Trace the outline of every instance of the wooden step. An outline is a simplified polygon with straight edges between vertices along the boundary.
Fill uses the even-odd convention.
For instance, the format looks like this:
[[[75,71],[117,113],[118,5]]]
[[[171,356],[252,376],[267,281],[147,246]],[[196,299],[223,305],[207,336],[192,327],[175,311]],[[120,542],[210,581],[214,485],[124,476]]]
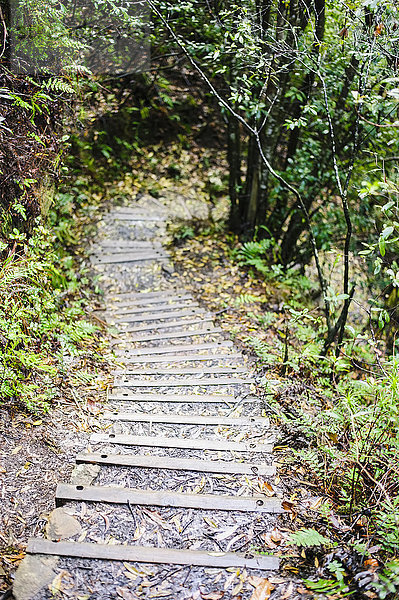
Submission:
[[[116,504],[146,506],[176,507],[209,510],[218,510],[238,512],[246,512],[269,513],[275,514],[283,512],[280,499],[267,496],[235,496],[204,494],[198,494],[165,490],[138,489],[125,487],[97,486],[91,486],[64,484],[58,484],[56,490],[56,505],[61,506],[67,501],[75,501],[109,503]]]
[[[268,418],[262,417],[226,417],[220,416],[184,415],[176,414],[174,415],[164,414],[128,412],[121,412],[117,411],[107,412],[103,416],[105,420],[128,422],[149,422],[154,423],[177,424],[193,425],[214,426],[251,427],[256,426],[260,428],[270,427],[270,422]]]
[[[76,463],[84,463],[117,466],[121,466],[141,468],[174,470],[205,473],[273,476],[276,472],[276,467],[264,464],[228,461],[215,461],[192,459],[176,458],[148,455],[111,454],[89,453],[81,453],[76,456]]]
[[[217,439],[195,439],[171,437],[153,436],[137,436],[126,434],[105,434],[95,433],[90,436],[91,443],[104,443],[131,446],[173,448],[223,451],[254,452],[259,452],[265,453],[272,452],[274,437],[269,435],[262,443],[249,440],[245,442],[240,442],[228,441]]]
[[[159,564],[170,564],[196,566],[223,568],[235,567],[246,569],[257,569],[267,571],[274,571],[279,569],[279,558],[272,556],[250,556],[227,552],[227,553],[174,549],[144,546],[136,546],[117,544],[103,544],[83,542],[54,542],[43,539],[34,538],[29,540],[27,548],[27,554],[41,554],[76,558]]]

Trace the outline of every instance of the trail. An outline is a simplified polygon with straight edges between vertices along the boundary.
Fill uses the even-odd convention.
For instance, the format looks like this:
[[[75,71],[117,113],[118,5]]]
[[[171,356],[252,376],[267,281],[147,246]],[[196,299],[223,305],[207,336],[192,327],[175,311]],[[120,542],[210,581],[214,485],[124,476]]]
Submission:
[[[73,458],[79,466],[70,482],[60,482],[55,493],[56,510],[51,513],[44,536],[31,539],[13,585],[16,600],[43,600],[55,597],[99,600],[119,597],[126,600],[154,598],[187,599],[267,599],[279,566],[279,557],[262,553],[262,536],[274,528],[278,514],[282,512],[281,498],[274,484],[275,468],[272,455],[274,437],[261,400],[256,396],[256,379],[243,356],[191,294],[176,286],[173,268],[164,246],[169,209],[145,196],[127,206],[113,208],[101,222],[99,240],[92,246],[91,260],[105,294],[102,318],[110,324],[114,350],[120,362],[96,431],[91,434],[87,449]]]

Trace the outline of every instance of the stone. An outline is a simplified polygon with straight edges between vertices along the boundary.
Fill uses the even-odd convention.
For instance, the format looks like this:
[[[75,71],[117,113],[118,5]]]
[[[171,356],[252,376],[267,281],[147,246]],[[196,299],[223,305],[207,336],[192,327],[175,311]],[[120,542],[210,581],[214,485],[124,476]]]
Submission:
[[[50,513],[46,527],[46,537],[53,541],[57,541],[73,537],[81,532],[81,525],[75,518],[66,512],[64,508],[57,508]]]
[[[71,476],[71,484],[78,485],[82,485],[86,486],[91,485],[98,475],[100,471],[100,465],[85,464],[81,464],[76,466],[73,470]]]
[[[40,591],[51,583],[56,575],[55,569],[58,563],[58,557],[54,556],[31,555],[27,555],[21,563],[15,574],[13,586],[13,597],[17,600],[30,600]]]

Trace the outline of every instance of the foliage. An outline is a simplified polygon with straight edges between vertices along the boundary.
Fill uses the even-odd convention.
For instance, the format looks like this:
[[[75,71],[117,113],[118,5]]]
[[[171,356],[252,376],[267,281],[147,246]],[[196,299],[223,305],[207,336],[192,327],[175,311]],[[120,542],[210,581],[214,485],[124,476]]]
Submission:
[[[15,402],[34,411],[46,410],[57,393],[57,380],[66,375],[68,362],[73,358],[85,352],[85,344],[96,332],[98,328],[84,319],[84,308],[79,300],[73,299],[72,295],[74,282],[66,276],[60,258],[54,251],[54,239],[49,229],[38,223],[32,238],[21,247],[18,253],[10,253],[7,259],[3,262],[0,273],[0,334],[1,338],[0,357],[1,378],[0,383],[0,396],[2,402]]]
[[[321,534],[317,531],[313,529],[301,529],[291,534],[289,539],[289,543],[297,546],[306,548],[322,546],[323,545],[331,545],[331,540]]]

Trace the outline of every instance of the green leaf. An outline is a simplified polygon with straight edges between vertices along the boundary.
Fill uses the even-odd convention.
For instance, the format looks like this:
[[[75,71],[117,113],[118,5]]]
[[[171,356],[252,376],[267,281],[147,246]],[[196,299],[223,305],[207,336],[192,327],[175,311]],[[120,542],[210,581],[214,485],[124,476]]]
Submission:
[[[302,529],[290,535],[288,542],[289,545],[296,545],[300,547],[318,547],[324,545],[329,545],[333,543],[330,539],[324,536],[314,529]]]

